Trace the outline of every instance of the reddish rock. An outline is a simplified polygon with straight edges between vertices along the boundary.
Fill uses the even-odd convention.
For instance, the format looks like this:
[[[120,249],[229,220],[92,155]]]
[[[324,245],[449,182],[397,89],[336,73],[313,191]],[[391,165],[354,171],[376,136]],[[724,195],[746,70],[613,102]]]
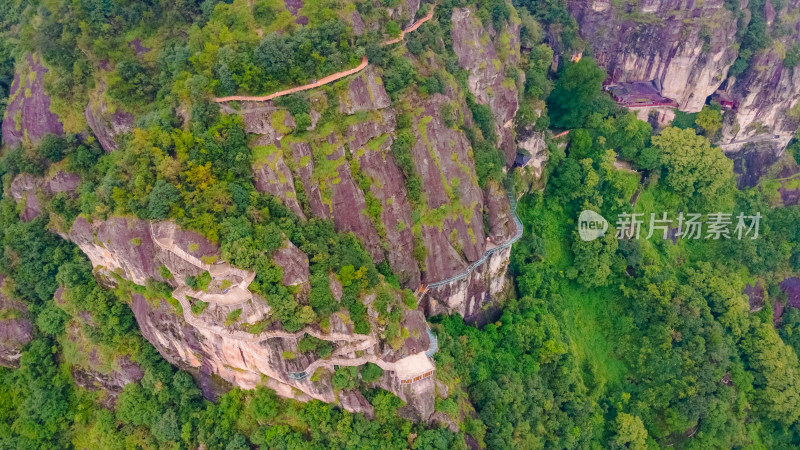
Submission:
[[[366,213],[366,203],[364,194],[353,179],[349,163],[343,163],[338,168],[339,182],[332,185],[332,199],[331,210],[336,231],[351,231],[360,239],[376,263],[382,262],[385,258],[380,239],[373,223]],[[340,151],[343,157],[344,150],[342,147]]]
[[[296,215],[301,219],[305,221],[306,217],[297,199],[297,194],[292,173],[285,161],[282,150],[279,149],[268,156],[265,162],[258,164],[254,164],[253,169],[255,178],[254,183],[256,190],[267,193],[277,197]]]
[[[782,281],[779,285],[782,291],[786,293],[787,297],[787,305],[785,306],[791,307],[796,309],[800,309],[800,278],[795,277],[791,277]]]
[[[747,283],[743,292],[744,294],[748,296],[750,308],[750,312],[756,312],[761,310],[764,306],[764,302],[766,294],[764,287],[757,281],[754,286]]]
[[[87,123],[103,149],[108,153],[118,148],[116,137],[131,131],[135,125],[135,119],[133,115],[123,110],[117,105],[114,112],[111,112],[109,106],[102,98],[103,82],[101,81],[101,85],[100,92],[95,96],[98,98],[86,105],[84,113]]]
[[[3,313],[6,318],[0,320],[0,366],[15,368],[19,366],[19,359],[21,355],[23,347],[29,343],[33,337],[33,327],[32,323],[28,317],[27,308],[24,303],[9,299],[0,292],[0,313]],[[0,274],[0,288],[2,288],[4,281],[4,277]]]
[[[297,285],[306,283],[309,279],[309,263],[307,255],[294,245],[287,240],[282,247],[274,252],[272,256],[274,263],[283,269],[283,274],[282,283],[287,286]]]
[[[18,145],[26,138],[33,144],[38,143],[44,135],[51,134],[61,135],[65,132],[58,116],[50,111],[51,100],[44,90],[44,75],[49,71],[41,64],[39,56],[29,55],[27,57],[27,64],[23,66],[22,72],[17,72],[10,88],[9,100],[2,123],[2,142],[5,147],[12,147]]]
[[[128,42],[128,46],[133,49],[137,56],[140,56],[150,52],[153,49],[143,46],[141,39],[138,37]]]
[[[414,240],[411,228],[413,220],[403,176],[390,152],[392,139],[388,136],[377,149],[372,150],[367,146],[360,151],[352,146],[356,139],[351,140],[351,153],[357,155],[361,172],[371,180],[370,191],[373,197],[380,201],[382,209],[380,218],[385,234],[383,241],[387,246],[385,254],[391,268],[403,286],[414,289],[420,284],[420,274],[418,264],[413,255]],[[348,135],[364,137],[369,135],[355,125],[348,130]],[[373,132],[384,131],[376,127]],[[381,133],[372,137],[380,139]]]
[[[357,37],[363,34],[365,27],[364,23],[361,16],[358,11],[354,11],[351,15],[351,25],[353,32]]]
[[[155,260],[156,252],[151,236],[149,224],[141,220],[113,217],[105,221],[96,219],[91,224],[84,217],[79,217],[75,221],[69,234],[70,240],[77,244],[88,255],[94,266],[102,266],[110,272],[120,271],[123,277],[143,286],[150,279],[165,281],[160,274],[160,264]]]
[[[39,197],[40,195],[49,196],[62,192],[74,192],[82,181],[79,175],[62,171],[58,171],[49,178],[36,177],[30,174],[20,174],[13,180],[10,189],[11,196],[17,203],[24,202],[25,207],[20,216],[21,220],[26,221],[32,220],[40,215],[42,211],[42,206]]]
[[[376,75],[373,66],[369,66],[363,71],[354,77],[347,83],[348,87],[340,97],[339,107],[339,111],[343,113],[350,114],[361,111],[367,111],[390,107],[391,101],[383,86],[382,80]]]
[[[461,131],[445,126],[440,115],[441,106],[450,101],[448,97],[437,94],[423,101],[424,110],[415,120],[414,128],[417,140],[411,150],[416,172],[422,180],[422,191],[426,194],[428,209],[448,208],[453,212],[442,220],[441,225],[422,225],[422,236],[427,252],[423,282],[428,283],[446,278],[458,272],[483,254],[485,247],[485,237],[483,225],[483,194],[477,183],[469,142]],[[445,181],[452,191],[453,200],[448,194]]]
[[[375,416],[373,407],[365,397],[359,391],[351,390],[346,391],[339,392],[339,401],[342,408],[352,413],[361,413],[370,419],[374,419]]]
[[[503,31],[509,40],[507,44],[502,43],[501,35],[492,28],[491,24],[487,25],[488,29],[484,28],[476,14],[468,9],[455,8],[452,14],[452,30],[453,48],[458,58],[459,65],[469,71],[468,87],[478,103],[488,105],[492,112],[500,145],[506,157],[506,162],[510,167],[516,155],[516,145],[510,121],[514,118],[519,106],[517,95],[516,80],[506,80],[506,67],[516,67],[518,62],[520,25],[508,23]],[[501,61],[502,56],[497,54],[496,47],[502,45],[508,45],[503,51],[506,61]],[[487,34],[494,39],[484,39]]]
[[[316,217],[327,219],[331,218],[331,212],[327,205],[323,204],[321,193],[318,185],[312,182],[312,177],[314,165],[312,152],[310,144],[305,142],[292,143],[292,155],[297,167],[296,173],[302,183],[306,197],[312,212]]]

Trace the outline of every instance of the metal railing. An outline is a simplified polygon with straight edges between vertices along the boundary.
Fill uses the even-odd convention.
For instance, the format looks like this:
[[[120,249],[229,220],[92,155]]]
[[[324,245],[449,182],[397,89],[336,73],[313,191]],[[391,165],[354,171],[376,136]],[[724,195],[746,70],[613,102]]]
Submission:
[[[511,212],[513,220],[516,226],[516,232],[514,236],[501,245],[486,251],[482,257],[471,264],[465,271],[446,279],[428,284],[426,288],[433,288],[438,287],[462,280],[471,274],[476,268],[480,266],[493,254],[509,247],[519,240],[523,234],[523,226],[516,212],[517,202],[513,194],[509,191],[508,196],[511,207]]]

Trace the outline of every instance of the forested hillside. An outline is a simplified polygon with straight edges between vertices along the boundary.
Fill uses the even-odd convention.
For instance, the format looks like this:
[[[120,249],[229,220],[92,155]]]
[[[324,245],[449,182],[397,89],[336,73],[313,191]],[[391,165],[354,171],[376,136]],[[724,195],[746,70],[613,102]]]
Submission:
[[[800,119],[800,5],[797,1],[705,2],[675,5],[659,2],[479,0],[154,0],[7,0],[0,3],[0,405],[0,448],[744,448],[800,447],[800,149],[796,133]],[[587,210],[606,219],[609,227],[596,239],[585,239],[580,224]],[[685,217],[702,217],[702,232],[687,234]]]

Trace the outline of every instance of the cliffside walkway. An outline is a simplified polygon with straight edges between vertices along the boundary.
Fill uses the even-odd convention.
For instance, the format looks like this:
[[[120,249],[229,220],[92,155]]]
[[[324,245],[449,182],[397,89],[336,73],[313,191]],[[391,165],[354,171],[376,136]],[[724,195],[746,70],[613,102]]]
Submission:
[[[513,194],[509,191],[508,196],[511,207],[511,212],[513,220],[516,226],[516,233],[504,243],[496,247],[487,250],[482,257],[474,262],[465,270],[455,275],[443,280],[427,284],[423,292],[427,292],[428,289],[442,286],[465,279],[468,276],[478,267],[482,265],[492,254],[510,247],[522,237],[523,233],[523,225],[516,212],[517,202]]]
[[[239,96],[239,95],[216,98],[213,100],[218,103],[223,103],[231,101],[243,101],[262,102],[272,100],[279,97],[320,87],[359,72],[366,68],[369,64],[366,54],[359,65],[354,68],[329,75],[312,83],[280,91],[264,96]],[[383,46],[390,45],[402,41],[406,34],[414,31],[433,17],[435,5],[432,5],[428,14],[411,25],[402,31],[400,36],[382,43]]]

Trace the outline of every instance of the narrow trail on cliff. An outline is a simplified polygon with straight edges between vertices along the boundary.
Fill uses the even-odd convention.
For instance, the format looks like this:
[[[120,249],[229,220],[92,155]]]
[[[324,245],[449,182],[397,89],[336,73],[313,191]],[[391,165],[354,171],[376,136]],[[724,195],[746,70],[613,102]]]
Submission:
[[[150,230],[152,239],[157,247],[200,269],[214,274],[215,278],[233,275],[241,280],[226,293],[213,295],[191,289],[188,285],[182,285],[173,290],[172,295],[180,304],[184,321],[196,329],[242,342],[256,343],[275,338],[290,339],[299,339],[307,334],[321,340],[337,343],[337,347],[330,358],[315,360],[299,372],[288,372],[289,379],[295,381],[305,380],[321,366],[333,370],[335,366],[359,366],[369,362],[376,364],[384,370],[396,371],[396,363],[383,360],[376,355],[359,356],[359,352],[364,352],[377,345],[379,340],[373,335],[365,335],[346,333],[325,333],[310,326],[294,332],[282,330],[270,330],[255,334],[241,330],[235,330],[202,319],[193,313],[189,297],[195,297],[214,304],[228,306],[246,303],[254,297],[247,287],[253,280],[255,274],[224,263],[208,264],[177,246],[169,236],[159,237],[151,223]],[[432,355],[438,347],[435,336],[427,329],[431,344],[426,354]]]
[[[508,194],[509,202],[511,206],[510,211],[516,227],[516,233],[504,243],[498,246],[485,251],[481,258],[472,263],[468,268],[461,272],[446,279],[427,284],[422,292],[422,295],[426,294],[428,289],[438,287],[462,280],[471,274],[475,269],[483,264],[492,254],[510,247],[522,237],[523,233],[523,225],[516,212],[517,202],[513,194],[510,191]]]
[[[359,72],[366,68],[369,64],[366,54],[362,59],[361,63],[357,67],[347,70],[338,72],[327,76],[314,82],[304,85],[280,91],[264,96],[239,96],[239,95],[215,98],[214,102],[221,103],[232,101],[242,101],[263,102],[287,95],[312,89],[323,86]],[[405,35],[416,30],[424,23],[431,19],[434,14],[435,5],[432,5],[428,14],[411,25],[402,31],[399,37],[383,42],[381,45],[385,46],[400,42],[404,39]]]

